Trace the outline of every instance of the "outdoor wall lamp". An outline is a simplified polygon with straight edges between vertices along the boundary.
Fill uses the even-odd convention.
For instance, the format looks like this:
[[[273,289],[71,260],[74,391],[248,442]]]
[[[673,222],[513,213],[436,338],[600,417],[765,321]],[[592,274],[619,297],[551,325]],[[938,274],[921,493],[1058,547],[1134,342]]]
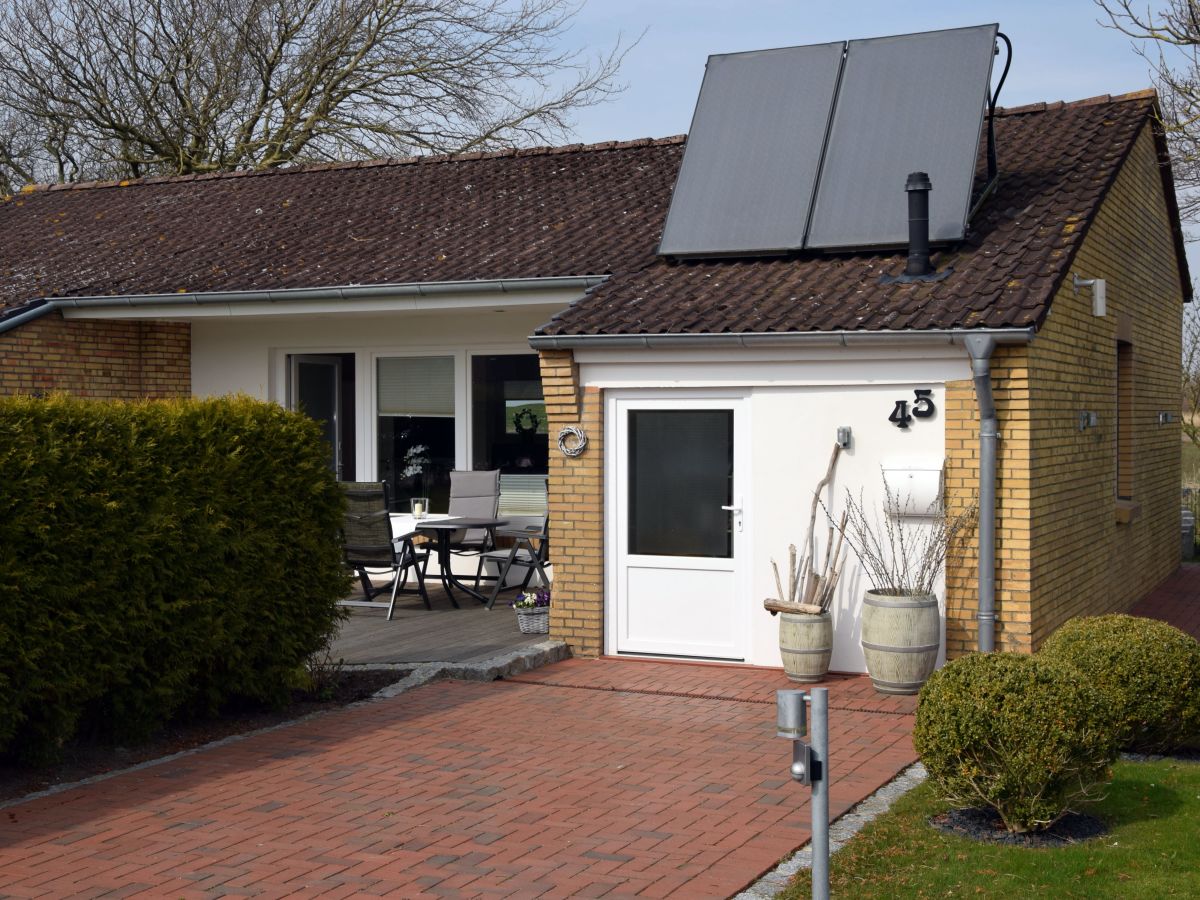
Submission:
[[[1072,282],[1075,294],[1078,295],[1080,287],[1090,287],[1092,291],[1092,311],[1094,316],[1103,318],[1106,314],[1106,281],[1102,279],[1081,279],[1077,273],[1072,273]]]
[[[1079,413],[1078,426],[1081,432],[1089,428],[1096,427],[1098,423],[1098,416],[1096,412],[1090,411],[1082,411]]]

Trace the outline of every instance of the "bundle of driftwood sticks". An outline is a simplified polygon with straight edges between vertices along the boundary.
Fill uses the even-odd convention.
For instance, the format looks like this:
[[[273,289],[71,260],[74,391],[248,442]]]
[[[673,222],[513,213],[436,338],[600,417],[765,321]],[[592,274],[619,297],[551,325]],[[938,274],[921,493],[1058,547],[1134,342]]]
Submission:
[[[778,612],[803,613],[817,615],[828,611],[845,561],[844,538],[847,516],[844,512],[837,527],[829,526],[824,555],[818,558],[812,545],[821,492],[832,479],[841,450],[841,446],[835,443],[826,473],[814,491],[809,526],[803,545],[803,551],[799,553],[795,544],[789,545],[788,576],[788,589],[785,595],[778,564],[771,560],[779,597],[764,599],[764,607],[774,615]],[[837,535],[836,547],[834,543],[835,531]]]

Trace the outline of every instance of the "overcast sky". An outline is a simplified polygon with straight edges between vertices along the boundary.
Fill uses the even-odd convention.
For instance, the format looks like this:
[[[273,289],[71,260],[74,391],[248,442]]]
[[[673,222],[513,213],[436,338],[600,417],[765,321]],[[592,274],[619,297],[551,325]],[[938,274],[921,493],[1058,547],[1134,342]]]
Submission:
[[[577,139],[586,142],[667,136],[687,132],[708,55],[983,24],[996,22],[1014,43],[1014,61],[999,104],[1010,106],[1046,100],[1074,100],[1097,95],[1122,93],[1151,86],[1146,64],[1132,49],[1128,38],[1098,23],[1102,11],[1089,0],[1009,0],[1005,2],[844,0],[587,0],[571,33],[572,43],[598,48],[611,46],[619,32],[629,39],[645,34],[627,56],[621,75],[628,89],[613,101],[577,114]]]

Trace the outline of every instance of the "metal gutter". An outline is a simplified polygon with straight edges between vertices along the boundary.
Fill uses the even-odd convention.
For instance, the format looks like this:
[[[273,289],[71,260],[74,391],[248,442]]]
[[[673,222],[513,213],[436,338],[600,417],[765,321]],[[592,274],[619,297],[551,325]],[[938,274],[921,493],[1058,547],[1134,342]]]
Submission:
[[[55,308],[51,302],[41,302],[36,306],[23,309],[0,320],[0,334],[24,323],[40,317],[50,312]]]
[[[961,344],[970,336],[987,336],[997,344],[1026,344],[1033,339],[1035,330],[1031,327],[1003,329],[944,329],[889,331],[852,331],[753,333],[707,333],[632,335],[533,335],[527,340],[533,349],[610,349],[641,348],[648,349],[722,347],[762,347],[795,345],[840,346],[882,344],[943,342],[950,344]]]
[[[523,293],[554,290],[585,290],[607,281],[607,275],[557,277],[337,286],[332,287],[210,292],[181,292],[165,294],[103,295],[76,297],[47,298],[34,308],[27,308],[0,320],[0,333],[57,309],[126,308],[148,306],[200,306],[214,304],[311,302],[316,301],[377,299],[413,296],[441,296],[453,294],[470,294]]]

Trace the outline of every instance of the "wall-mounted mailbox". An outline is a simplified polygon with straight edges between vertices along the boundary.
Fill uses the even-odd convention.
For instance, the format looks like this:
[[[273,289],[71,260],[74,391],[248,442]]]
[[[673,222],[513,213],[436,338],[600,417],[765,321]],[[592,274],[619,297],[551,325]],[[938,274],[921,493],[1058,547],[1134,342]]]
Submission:
[[[933,516],[941,511],[943,459],[938,458],[886,460],[882,465],[884,481],[887,489],[889,513],[895,516]]]

